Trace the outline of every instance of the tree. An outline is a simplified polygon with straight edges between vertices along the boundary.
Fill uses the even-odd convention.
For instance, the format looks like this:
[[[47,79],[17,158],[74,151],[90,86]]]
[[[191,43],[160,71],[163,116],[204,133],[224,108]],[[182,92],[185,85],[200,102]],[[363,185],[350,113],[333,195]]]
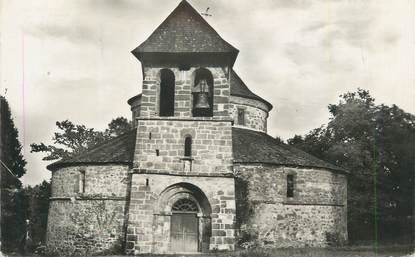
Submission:
[[[31,152],[44,152],[49,154],[42,159],[45,160],[55,160],[63,158],[69,158],[72,156],[80,154],[90,148],[111,138],[116,137],[130,130],[131,128],[131,123],[126,119],[122,117],[115,118],[108,124],[108,128],[104,132],[100,131],[96,131],[92,128],[88,128],[84,125],[77,125],[68,120],[55,122],[60,132],[54,132],[53,145],[47,145],[43,143],[36,144],[36,143],[31,144]]]
[[[280,144],[284,144],[284,141],[281,137],[277,136],[275,138],[276,142]]]
[[[132,127],[131,122],[129,122],[126,118],[122,117],[117,117],[117,118],[112,120],[108,125],[108,129],[106,129],[105,134],[109,136],[110,137],[116,137],[121,135],[129,131]]]
[[[388,240],[398,236],[409,235],[409,240],[413,240],[413,233],[412,229],[414,217],[412,206],[412,198],[414,194],[415,148],[415,116],[405,112],[397,106],[376,105],[374,100],[366,90],[358,89],[357,92],[348,93],[341,95],[339,103],[329,105],[330,120],[327,125],[313,130],[304,136],[295,136],[287,142],[322,159],[346,168],[351,174],[348,178],[348,228],[351,241],[368,239],[377,240]]]
[[[32,242],[34,246],[40,245],[45,243],[47,226],[47,218],[49,206],[49,199],[51,191],[50,182],[45,181],[33,187],[29,186],[22,189],[22,191],[24,198],[25,211],[25,215],[29,221],[29,234],[31,238]]]
[[[8,102],[3,96],[0,96],[0,146],[1,194],[1,241],[2,251],[12,251],[16,250],[21,246],[25,233],[25,218],[22,206],[21,183],[19,178],[25,174],[25,167],[26,163],[21,152],[22,147],[18,139],[18,132],[14,124],[11,114]]]

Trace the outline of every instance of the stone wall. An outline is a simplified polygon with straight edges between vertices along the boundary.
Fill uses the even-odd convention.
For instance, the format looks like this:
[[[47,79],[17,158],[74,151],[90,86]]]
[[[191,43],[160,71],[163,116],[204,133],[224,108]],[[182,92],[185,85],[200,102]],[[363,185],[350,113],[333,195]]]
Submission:
[[[141,104],[141,95],[134,99],[134,101],[130,102],[129,103],[131,107],[132,117],[132,124],[133,128],[135,128],[137,127],[137,123],[136,118],[140,116]]]
[[[223,177],[177,176],[153,174],[134,174],[132,180],[131,204],[129,213],[127,243],[127,253],[166,253],[170,251],[170,225],[171,211],[170,206],[172,202],[170,196],[176,200],[189,194],[188,197],[194,197],[202,209],[198,215],[199,219],[199,225],[208,224],[205,230],[207,233],[200,233],[201,239],[201,243],[198,250],[205,251],[209,249],[228,250],[234,250],[235,234],[234,226],[235,222],[235,212],[234,177]],[[174,193],[168,195],[169,189],[176,190]]]
[[[194,175],[211,173],[215,174],[222,173],[232,173],[233,160],[232,157],[232,133],[230,121],[196,120],[177,120],[164,118],[144,119],[139,117],[138,122],[139,125],[137,135],[136,147],[134,159],[134,167],[142,170],[142,172],[153,173],[185,174]],[[192,136],[191,156],[188,158],[184,156],[184,144],[186,136]]]
[[[111,200],[105,199],[99,200],[79,199],[70,199],[52,200],[49,207],[47,233],[47,251],[53,254],[64,254],[69,256],[102,253],[122,253],[122,242],[124,238],[124,217],[125,199],[119,200]]]
[[[265,132],[267,132],[267,120],[269,111],[267,106],[263,103],[257,100],[256,100],[234,96],[231,96],[230,101],[230,115],[234,121],[234,125],[238,127],[244,127]],[[245,125],[240,125],[238,121],[238,109],[244,110],[245,114]]]
[[[174,116],[176,117],[187,118],[192,117],[192,108],[193,98],[192,89],[194,81],[195,67],[193,67],[186,71],[179,70],[176,66],[168,67],[147,67],[149,66],[143,68],[143,80],[140,117],[146,118],[159,116],[160,94],[160,72],[163,68],[167,68],[173,72],[175,77],[175,107]],[[214,94],[213,105],[213,116],[216,118],[229,118],[229,102],[230,88],[228,80],[228,68],[222,67],[204,67],[210,71],[213,77]]]
[[[280,167],[268,165],[242,165],[234,168],[239,173],[236,185],[238,224],[241,230],[240,243],[250,244],[271,245],[277,247],[294,247],[313,246],[318,247],[347,242],[347,181],[344,175],[325,170],[315,169]],[[294,175],[294,197],[287,197],[287,183],[286,178],[288,174]]]
[[[52,197],[70,197],[82,195],[91,195],[110,196],[125,197],[127,192],[128,174],[129,167],[126,165],[113,165],[83,165],[67,167],[64,167],[52,172],[51,195]],[[80,192],[80,181],[82,172],[85,172],[85,193]]]
[[[56,170],[52,174],[52,192],[49,209],[47,231],[47,250],[52,253],[63,253],[71,255],[90,253],[121,252],[124,238],[125,214],[129,166],[123,165],[101,165],[97,166],[89,165],[82,165],[80,166],[67,167]],[[85,175],[85,181],[84,192],[82,192],[80,181],[83,172]]]

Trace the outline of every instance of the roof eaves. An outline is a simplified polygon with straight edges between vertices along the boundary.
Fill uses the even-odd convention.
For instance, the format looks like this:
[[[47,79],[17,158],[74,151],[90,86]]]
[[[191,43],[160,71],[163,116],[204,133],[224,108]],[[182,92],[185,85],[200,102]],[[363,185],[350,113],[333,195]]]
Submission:
[[[127,100],[127,102],[130,106],[136,99],[141,98],[142,94],[143,93],[139,93],[139,94],[134,96]]]
[[[51,171],[54,171],[60,168],[75,166],[84,165],[125,165],[132,166],[132,162],[123,161],[119,161],[101,162],[84,161],[78,162],[61,162],[60,161],[47,165],[47,167],[46,168]]]
[[[336,173],[345,174],[349,174],[349,172],[348,171],[341,168],[334,168],[324,167],[309,165],[303,165],[287,164],[283,164],[276,162],[270,162],[250,161],[239,161],[237,160],[232,163],[237,164],[256,164],[267,165],[283,167],[299,168],[312,169],[325,170],[329,170]]]

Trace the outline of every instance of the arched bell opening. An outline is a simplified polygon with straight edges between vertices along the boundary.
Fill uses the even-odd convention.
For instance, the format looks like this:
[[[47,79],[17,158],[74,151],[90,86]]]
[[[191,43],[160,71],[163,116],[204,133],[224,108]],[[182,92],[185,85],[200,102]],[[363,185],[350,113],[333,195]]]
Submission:
[[[170,251],[178,253],[202,252],[206,252],[209,250],[209,246],[211,234],[211,206],[205,194],[197,187],[189,183],[178,183],[167,188],[162,192],[159,199],[158,208],[160,215],[167,215],[171,217],[169,221],[170,224],[164,224],[165,227],[170,227],[170,233],[168,237],[170,244]]]
[[[193,95],[192,106],[192,113],[194,117],[213,117],[213,106],[214,102],[213,100],[214,96],[213,83],[213,75],[208,69],[204,68],[199,68],[194,72],[193,76],[192,97]]]
[[[159,115],[162,116],[174,116],[175,94],[175,78],[174,74],[171,70],[167,69],[162,69],[160,72],[160,88],[159,111]]]

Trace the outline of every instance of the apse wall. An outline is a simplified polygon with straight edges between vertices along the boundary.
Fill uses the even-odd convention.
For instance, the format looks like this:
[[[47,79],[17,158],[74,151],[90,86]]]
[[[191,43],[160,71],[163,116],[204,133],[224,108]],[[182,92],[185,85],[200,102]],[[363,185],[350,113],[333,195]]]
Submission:
[[[240,244],[248,244],[257,243],[261,245],[271,245],[275,247],[322,247],[342,244],[347,241],[347,181],[345,175],[335,173],[324,169],[287,167],[261,164],[235,166],[237,174],[236,183],[237,224],[240,229]],[[287,175],[292,175],[294,179],[294,197],[287,197]]]
[[[101,165],[97,166],[87,165],[81,165],[79,166],[63,167],[52,172],[52,189],[50,201],[47,230],[47,236],[46,243],[48,252],[73,255],[82,254],[111,253],[117,253],[121,252],[124,238],[125,213],[128,177],[128,165]]]

